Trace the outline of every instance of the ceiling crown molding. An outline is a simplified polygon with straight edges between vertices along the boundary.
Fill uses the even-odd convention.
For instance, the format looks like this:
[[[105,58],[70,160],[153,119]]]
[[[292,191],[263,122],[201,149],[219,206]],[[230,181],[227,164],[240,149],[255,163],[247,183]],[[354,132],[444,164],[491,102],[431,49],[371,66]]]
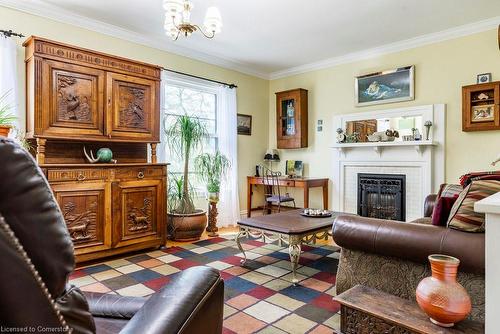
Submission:
[[[269,74],[258,71],[243,64],[220,56],[209,55],[209,54],[173,44],[162,38],[145,36],[136,32],[83,16],[74,13],[46,3],[39,0],[24,1],[12,0],[0,0],[0,5],[5,7],[35,15],[100,33],[146,46],[214,65],[264,79],[269,79]]]
[[[430,44],[436,43],[461,37],[493,29],[497,28],[500,23],[500,16],[460,26],[437,32],[419,36],[409,39],[396,42],[365,50],[323,60],[281,70],[269,74],[269,80],[273,80],[303,73],[332,67],[337,65],[350,63],[367,59],[378,57],[387,54],[394,53]]]
[[[438,32],[428,34],[384,45],[377,47],[319,61],[305,64],[269,73],[259,71],[243,63],[220,56],[212,55],[189,48],[179,46],[159,37],[151,37],[126,29],[97,20],[82,16],[49,4],[40,0],[21,1],[17,0],[0,0],[0,5],[5,7],[68,24],[139,44],[221,67],[264,79],[273,80],[299,74],[363,60],[439,42],[453,39],[496,28],[500,23],[500,16],[456,27]]]

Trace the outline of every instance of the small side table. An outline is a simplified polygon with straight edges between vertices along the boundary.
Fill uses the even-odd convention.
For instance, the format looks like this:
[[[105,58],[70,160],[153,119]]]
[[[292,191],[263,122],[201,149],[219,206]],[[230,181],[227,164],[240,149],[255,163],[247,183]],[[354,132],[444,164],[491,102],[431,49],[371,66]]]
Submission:
[[[341,334],[381,334],[385,333],[400,334],[473,334],[484,333],[484,324],[468,320],[463,321],[450,328],[444,328],[433,324],[426,315],[415,302],[397,297],[362,285],[358,285],[333,298],[341,304]]]

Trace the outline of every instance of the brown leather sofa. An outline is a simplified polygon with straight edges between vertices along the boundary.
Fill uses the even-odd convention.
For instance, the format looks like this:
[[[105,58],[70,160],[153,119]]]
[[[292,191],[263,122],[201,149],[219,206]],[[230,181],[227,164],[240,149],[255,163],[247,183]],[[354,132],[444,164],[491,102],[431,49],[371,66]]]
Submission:
[[[117,295],[91,294],[82,293],[77,287],[68,284],[68,277],[74,268],[73,246],[58,205],[45,178],[33,159],[25,150],[4,137],[0,137],[0,324],[5,332],[41,332],[104,333],[222,333],[224,284],[217,270],[206,267],[195,267],[184,271],[174,280],[149,298],[122,297]]]
[[[458,280],[467,290],[471,296],[473,307],[469,318],[475,320],[484,322],[484,305],[485,295],[484,284],[485,262],[485,242],[484,233],[468,233],[444,227],[432,226],[429,222],[436,196],[431,194],[426,198],[424,211],[426,217],[410,223],[368,218],[357,216],[339,216],[333,224],[333,238],[336,244],[342,248],[337,275],[336,287],[338,295],[358,284],[368,286],[411,300],[415,300],[415,291],[418,284],[423,278],[431,275],[427,257],[431,254],[437,253],[450,255],[458,258],[461,262],[459,267]]]

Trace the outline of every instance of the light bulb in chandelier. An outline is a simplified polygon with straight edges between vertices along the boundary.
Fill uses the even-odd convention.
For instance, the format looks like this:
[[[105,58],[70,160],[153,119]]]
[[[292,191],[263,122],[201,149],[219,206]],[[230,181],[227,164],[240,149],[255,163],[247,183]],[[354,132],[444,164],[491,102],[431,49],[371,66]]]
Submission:
[[[164,0],[163,3],[163,7],[165,11],[166,16],[170,17],[170,18],[174,17],[177,21],[178,20],[182,18],[182,13],[184,9],[184,1],[182,0]]]
[[[216,34],[221,32],[222,25],[222,21],[220,12],[219,12],[218,8],[214,7],[209,7],[207,10],[205,17],[204,24],[205,29],[209,32]]]

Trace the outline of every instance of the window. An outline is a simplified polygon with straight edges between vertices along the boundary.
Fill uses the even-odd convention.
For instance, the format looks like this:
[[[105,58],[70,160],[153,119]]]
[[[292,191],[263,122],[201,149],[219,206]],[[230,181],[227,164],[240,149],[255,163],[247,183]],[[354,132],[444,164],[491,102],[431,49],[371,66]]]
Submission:
[[[190,183],[198,195],[205,193],[206,186],[198,180],[194,171],[194,160],[201,152],[214,153],[218,147],[217,124],[217,95],[214,89],[200,85],[187,84],[177,81],[167,81],[165,89],[165,104],[164,112],[165,126],[167,128],[175,122],[177,117],[186,114],[190,116],[199,118],[205,125],[209,133],[209,137],[203,145],[201,149],[191,152],[190,161]],[[170,152],[168,145],[165,145],[165,157],[171,164],[169,168],[170,172],[179,176],[183,174],[183,162]]]

